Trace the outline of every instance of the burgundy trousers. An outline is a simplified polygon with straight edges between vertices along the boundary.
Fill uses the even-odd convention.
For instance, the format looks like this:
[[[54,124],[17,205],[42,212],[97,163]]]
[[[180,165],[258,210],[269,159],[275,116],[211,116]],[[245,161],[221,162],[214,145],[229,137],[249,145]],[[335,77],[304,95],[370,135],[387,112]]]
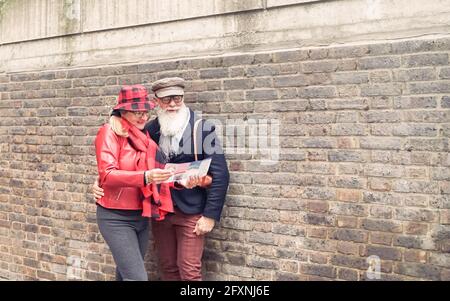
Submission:
[[[201,262],[204,246],[204,235],[197,236],[193,231],[197,222],[202,214],[189,215],[182,212],[175,206],[175,214],[167,215],[163,221],[156,221],[152,220],[152,230],[155,246],[157,252],[162,280],[171,281],[181,280],[188,281],[202,281],[201,268],[202,264]]]

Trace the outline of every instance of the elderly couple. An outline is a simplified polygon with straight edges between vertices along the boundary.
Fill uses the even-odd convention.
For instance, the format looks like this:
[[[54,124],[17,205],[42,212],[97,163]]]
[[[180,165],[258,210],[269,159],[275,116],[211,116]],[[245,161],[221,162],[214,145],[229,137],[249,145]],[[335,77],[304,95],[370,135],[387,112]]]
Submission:
[[[184,80],[180,78],[164,78],[153,83],[152,88],[155,95],[154,103],[149,100],[146,88],[142,85],[124,86],[120,92],[117,105],[113,109],[109,123],[100,128],[95,141],[99,178],[93,186],[93,191],[97,201],[97,220],[100,231],[111,251],[116,265],[116,280],[148,280],[144,262],[144,256],[148,246],[149,236],[149,216],[162,280],[202,280],[201,269],[201,261],[204,247],[204,235],[212,230],[216,221],[220,219],[229,182],[229,174],[226,162],[213,126],[203,121],[184,104]],[[164,163],[183,163],[208,158],[212,158],[207,177],[190,177],[187,181],[166,183],[172,175],[172,171],[164,169]],[[150,112],[156,105],[157,118],[147,123]]]

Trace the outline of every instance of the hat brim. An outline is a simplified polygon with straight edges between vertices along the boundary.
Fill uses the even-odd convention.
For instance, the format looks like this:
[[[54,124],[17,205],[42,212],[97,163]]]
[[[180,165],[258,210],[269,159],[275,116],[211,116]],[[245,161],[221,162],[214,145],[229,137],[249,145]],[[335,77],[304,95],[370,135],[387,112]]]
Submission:
[[[156,91],[155,94],[158,98],[160,98],[168,96],[184,95],[184,89],[181,87],[177,86],[173,86],[171,87],[163,88]]]
[[[113,110],[117,110],[136,111],[141,111],[145,112],[146,111],[153,110],[155,107],[155,103],[150,101],[146,101],[144,102],[136,102],[124,103],[116,105],[113,109]]]

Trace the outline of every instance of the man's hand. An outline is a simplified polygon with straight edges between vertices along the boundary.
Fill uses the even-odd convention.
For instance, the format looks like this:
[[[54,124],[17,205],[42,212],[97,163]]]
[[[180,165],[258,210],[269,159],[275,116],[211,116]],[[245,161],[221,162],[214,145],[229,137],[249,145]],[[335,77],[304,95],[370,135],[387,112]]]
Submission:
[[[186,188],[189,189],[195,188],[193,187],[198,186],[201,184],[201,178],[198,176],[191,176],[186,180],[182,180],[178,182]]]
[[[97,178],[92,186],[92,191],[94,195],[94,196],[97,200],[103,197],[104,195],[104,191],[99,185],[99,183],[98,178]]]
[[[214,227],[215,223],[215,221],[214,219],[203,216],[197,221],[195,228],[193,232],[197,235],[203,235],[208,233],[211,232]]]

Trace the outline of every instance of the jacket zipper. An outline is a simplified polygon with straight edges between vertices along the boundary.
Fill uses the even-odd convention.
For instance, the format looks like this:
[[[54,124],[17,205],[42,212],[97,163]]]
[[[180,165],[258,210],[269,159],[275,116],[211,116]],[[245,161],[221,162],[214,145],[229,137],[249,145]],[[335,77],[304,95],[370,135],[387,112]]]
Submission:
[[[124,188],[121,188],[118,195],[116,199],[116,201],[119,201],[120,196],[121,196],[123,189]]]

